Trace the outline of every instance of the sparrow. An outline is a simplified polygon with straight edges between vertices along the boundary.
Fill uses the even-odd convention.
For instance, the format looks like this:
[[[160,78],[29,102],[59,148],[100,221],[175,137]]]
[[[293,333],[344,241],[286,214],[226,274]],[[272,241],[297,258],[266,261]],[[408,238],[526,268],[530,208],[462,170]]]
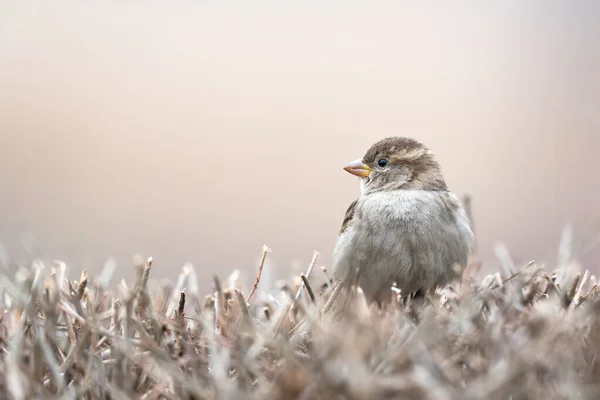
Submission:
[[[371,146],[363,157],[344,166],[344,170],[360,178],[360,196],[352,202],[346,212],[333,252],[332,279],[349,287],[356,283],[362,290],[368,302],[384,303],[392,299],[392,286],[401,290],[401,295],[420,294],[444,286],[459,276],[460,272],[466,265],[475,245],[475,239],[468,216],[456,196],[448,189],[439,164],[430,150],[421,143],[411,138],[399,137],[390,137],[379,141]]]

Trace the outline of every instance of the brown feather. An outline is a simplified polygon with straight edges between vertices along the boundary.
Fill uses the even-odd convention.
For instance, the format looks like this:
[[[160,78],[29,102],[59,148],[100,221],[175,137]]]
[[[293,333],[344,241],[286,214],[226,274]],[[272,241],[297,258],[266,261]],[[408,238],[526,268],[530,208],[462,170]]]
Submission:
[[[347,210],[339,233],[340,235],[346,231],[350,225],[354,216],[355,212],[356,204],[357,206],[358,199],[355,199],[350,205]]]

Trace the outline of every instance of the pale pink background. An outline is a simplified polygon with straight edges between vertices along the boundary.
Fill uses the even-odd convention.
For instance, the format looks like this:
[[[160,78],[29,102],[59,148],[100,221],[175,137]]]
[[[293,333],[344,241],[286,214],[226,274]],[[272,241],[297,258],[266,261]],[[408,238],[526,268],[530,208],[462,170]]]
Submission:
[[[305,269],[315,248],[323,254],[320,262],[327,265],[346,206],[358,195],[358,181],[340,168],[361,155],[373,142],[389,135],[410,135],[428,144],[438,156],[450,186],[457,194],[472,193],[481,258],[494,260],[493,244],[504,241],[517,261],[546,258],[552,262],[563,225],[573,221],[578,232],[599,216],[600,173],[600,1],[510,1],[486,2],[365,2],[304,2],[106,1],[0,2],[0,240],[15,259],[26,259],[21,239],[33,236],[48,259],[63,258],[75,272],[86,267],[97,273],[111,255],[119,261],[118,278],[133,276],[129,261],[136,252],[155,257],[155,277],[175,278],[183,263],[190,260],[198,270],[204,290],[213,271],[225,277],[236,267],[253,276],[263,243],[273,247],[269,265],[285,277],[295,263]],[[600,259],[597,251],[583,259],[592,269]]]

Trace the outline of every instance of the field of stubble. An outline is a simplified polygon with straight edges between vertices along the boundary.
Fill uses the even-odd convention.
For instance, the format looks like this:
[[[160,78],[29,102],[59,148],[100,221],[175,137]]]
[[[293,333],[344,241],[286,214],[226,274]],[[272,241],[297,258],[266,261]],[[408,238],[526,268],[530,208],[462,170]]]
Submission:
[[[439,291],[425,302],[404,301],[391,289],[391,304],[383,309],[367,306],[359,288],[348,294],[331,287],[322,291],[314,282],[326,281],[325,273],[309,266],[305,275],[292,280],[270,295],[228,277],[214,277],[214,293],[198,293],[194,271],[187,265],[171,284],[155,284],[152,279],[152,260],[137,266],[138,280],[119,284],[116,291],[107,290],[110,271],[91,277],[83,271],[78,281],[67,281],[64,264],[45,265],[35,261],[26,266],[3,265],[0,272],[0,391],[2,397],[17,399],[385,399],[600,399],[600,299],[594,275],[574,264],[541,266],[534,263],[505,268],[497,273],[475,279],[476,264],[466,268],[462,281]]]

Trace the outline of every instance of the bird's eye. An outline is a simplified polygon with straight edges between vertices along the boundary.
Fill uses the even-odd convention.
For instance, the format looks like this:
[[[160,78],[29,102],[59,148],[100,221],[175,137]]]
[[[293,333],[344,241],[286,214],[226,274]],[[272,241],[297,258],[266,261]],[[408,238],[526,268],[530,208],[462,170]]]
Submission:
[[[382,159],[379,159],[377,163],[379,167],[383,168],[384,167],[388,164],[389,161],[385,158],[380,158]]]

